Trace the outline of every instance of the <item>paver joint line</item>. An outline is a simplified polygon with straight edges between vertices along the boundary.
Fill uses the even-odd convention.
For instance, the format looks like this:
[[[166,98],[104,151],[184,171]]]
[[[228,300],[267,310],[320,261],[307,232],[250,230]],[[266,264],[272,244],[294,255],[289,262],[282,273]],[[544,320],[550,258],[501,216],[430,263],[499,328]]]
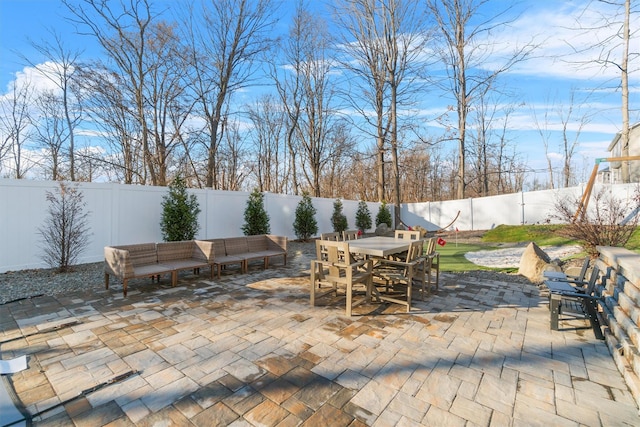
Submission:
[[[140,371],[128,371],[101,383],[86,389],[81,392],[77,395],[55,404],[51,406],[38,411],[37,413],[31,415],[32,418],[40,417],[42,415],[55,409],[66,405],[80,398],[84,397],[101,389],[108,386],[125,380],[133,376],[140,374]]]
[[[0,345],[25,338],[31,337],[57,331],[74,326],[81,324],[81,322],[77,321],[65,323],[59,325],[25,334],[8,339],[0,341]]]

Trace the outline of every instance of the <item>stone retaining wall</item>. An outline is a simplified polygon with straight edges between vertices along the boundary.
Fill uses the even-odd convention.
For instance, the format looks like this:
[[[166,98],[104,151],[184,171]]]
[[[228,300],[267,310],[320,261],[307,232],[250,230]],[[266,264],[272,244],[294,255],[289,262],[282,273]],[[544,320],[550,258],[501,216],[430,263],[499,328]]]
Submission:
[[[637,403],[640,407],[640,356],[639,352],[640,344],[640,330],[638,326],[640,319],[640,255],[623,248],[599,246],[600,259],[607,267],[608,280],[606,280],[604,288],[600,289],[602,300],[601,304],[605,338],[610,351],[619,370],[623,376]]]

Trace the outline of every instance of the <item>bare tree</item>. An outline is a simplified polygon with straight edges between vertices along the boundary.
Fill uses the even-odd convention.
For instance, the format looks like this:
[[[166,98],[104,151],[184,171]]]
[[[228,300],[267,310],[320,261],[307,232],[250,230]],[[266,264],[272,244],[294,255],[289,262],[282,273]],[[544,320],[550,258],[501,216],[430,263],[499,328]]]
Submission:
[[[558,109],[558,116],[562,126],[562,141],[560,146],[563,156],[563,184],[565,188],[573,184],[572,180],[574,167],[572,163],[579,144],[579,139],[583,129],[589,123],[590,118],[587,113],[583,114],[579,117],[575,117],[577,111],[580,107],[575,105],[575,91],[571,90],[569,105],[565,106],[561,105]]]
[[[253,145],[253,153],[252,172],[257,182],[256,188],[261,192],[266,191],[278,193],[283,192],[286,176],[287,164],[286,151],[280,143],[284,138],[286,123],[286,114],[274,95],[263,95],[252,105],[248,106],[248,112],[253,128],[251,134]]]
[[[11,87],[11,93],[4,97],[0,103],[0,132],[4,137],[0,151],[0,155],[4,154],[6,157],[10,157],[13,166],[11,174],[15,179],[22,179],[31,166],[23,159],[23,152],[28,141],[28,134],[31,123],[30,107],[33,101],[33,90],[30,82],[21,83],[16,80]],[[3,160],[0,156],[0,161]]]
[[[596,49],[597,53],[596,59],[590,59],[586,61],[582,59],[575,61],[580,67],[594,63],[600,67],[605,68],[613,67],[620,72],[620,80],[613,85],[614,90],[620,89],[621,95],[621,123],[620,140],[622,156],[629,156],[629,88],[628,77],[630,72],[639,70],[629,70],[629,59],[637,58],[640,54],[637,50],[629,52],[631,41],[637,38],[639,28],[632,29],[630,23],[632,15],[638,13],[638,9],[632,9],[630,0],[591,0],[585,6],[582,13],[577,17],[575,30],[585,35],[595,42],[585,48],[578,48],[571,46],[579,58],[583,58],[586,52]],[[621,173],[623,182],[629,182],[629,171],[628,162],[621,162]],[[588,19],[589,12],[599,14],[599,18],[595,23]],[[610,34],[604,37],[593,37],[593,34]]]
[[[69,138],[69,133],[65,133],[64,118],[59,113],[64,110],[61,106],[65,102],[52,91],[44,91],[36,100],[36,106],[38,110],[40,119],[34,127],[35,137],[47,155],[45,160],[49,165],[42,165],[45,169],[49,169],[49,179],[56,180],[62,180],[64,178],[61,168],[61,152],[65,143]]]
[[[143,181],[149,180],[154,185],[167,185],[167,169],[175,150],[183,145],[178,135],[181,127],[190,111],[190,104],[184,100],[184,80],[185,75],[183,49],[178,43],[174,24],[159,20],[149,0],[134,0],[117,4],[103,0],[83,0],[77,5],[72,5],[69,0],[64,0],[73,15],[73,21],[88,29],[88,33],[97,39],[106,52],[107,61],[98,68],[105,69],[113,85],[117,82],[120,86],[118,91],[127,109],[123,111],[130,114],[139,126],[138,136],[146,170]],[[114,98],[104,97],[103,101],[110,99]]]
[[[114,65],[112,73],[120,76],[119,80],[126,92],[121,90],[127,101],[131,100],[131,112],[141,128],[140,133],[142,152],[153,184],[157,183],[149,146],[149,134],[147,116],[147,108],[144,97],[145,90],[144,86],[148,71],[144,53],[147,37],[147,31],[153,19],[148,0],[132,0],[128,6],[124,3],[120,3],[122,10],[116,9],[118,5],[102,0],[83,0],[78,4],[72,4],[70,0],[62,0],[73,15],[73,21],[87,28],[88,34],[96,38],[105,51],[108,58]],[[106,64],[104,69],[111,70]]]
[[[189,11],[189,15],[185,20],[186,36],[189,47],[189,63],[193,73],[193,83],[192,88],[199,106],[199,112],[205,120],[208,137],[207,146],[206,187],[219,188],[219,172],[216,168],[218,152],[221,141],[221,127],[225,107],[235,92],[250,84],[255,68],[255,62],[258,57],[271,43],[270,32],[274,22],[272,18],[275,2],[271,0],[203,0],[199,8]]]
[[[302,26],[297,32],[302,37],[298,42],[302,48],[296,71],[301,84],[300,101],[300,114],[297,121],[296,134],[299,142],[303,175],[306,179],[310,194],[318,198],[321,194],[321,188],[320,183],[324,167],[327,163],[333,149],[329,135],[336,118],[336,114],[333,110],[333,96],[335,92],[331,78],[333,69],[333,59],[330,52],[331,42],[326,23],[322,20],[315,18],[306,10],[299,8],[295,25]]]
[[[377,188],[379,201],[385,200],[385,161],[384,156],[387,140],[390,146],[394,179],[393,192],[395,199],[395,224],[401,224],[399,204],[402,201],[398,152],[399,148],[399,111],[419,90],[416,80],[418,63],[426,37],[418,2],[402,0],[343,0],[338,2],[337,20],[341,28],[345,31],[343,44],[346,57],[344,63],[345,67],[358,78],[357,84],[360,90],[352,93],[347,97],[352,105],[368,125],[372,125],[377,147]],[[374,113],[372,118],[368,110],[372,106]],[[355,98],[353,93],[364,94]]]
[[[39,42],[32,41],[31,46],[47,60],[45,62],[37,63],[22,55],[23,60],[36,69],[60,90],[59,96],[60,102],[53,103],[48,106],[49,109],[57,105],[61,108],[63,121],[55,124],[64,126],[59,133],[67,136],[60,143],[68,143],[69,179],[75,182],[75,130],[80,120],[80,110],[73,93],[73,86],[74,72],[78,64],[82,51],[68,49],[63,42],[59,33],[51,29],[47,38]],[[50,132],[58,132],[56,129]]]
[[[90,212],[85,211],[86,205],[82,192],[75,186],[71,186],[59,181],[59,187],[56,192],[46,192],[46,198],[49,205],[46,219],[42,226],[38,228],[38,233],[42,238],[43,259],[52,267],[56,267],[59,272],[65,272],[69,270],[89,244],[91,235],[89,218]]]
[[[586,112],[580,113],[581,103],[576,105],[575,90],[571,89],[568,105],[547,100],[545,109],[542,119],[538,119],[538,113],[533,110],[534,123],[544,145],[548,171],[550,188],[555,188],[556,186],[567,187],[571,185],[575,168],[573,164],[575,154],[579,146],[579,139],[583,129],[590,121],[590,114]],[[550,144],[557,142],[557,148],[562,158],[562,167],[560,177],[556,184]],[[554,134],[559,135],[554,138]]]
[[[554,179],[554,173],[553,166],[550,154],[550,142],[552,137],[551,120],[551,110],[547,107],[544,111],[543,117],[539,119],[536,109],[532,109],[532,113],[535,127],[540,135],[544,148],[548,175],[549,185],[551,189],[555,188]],[[550,102],[547,97],[546,105],[549,106]]]
[[[447,72],[447,79],[439,83],[441,87],[450,92],[456,101],[458,156],[459,167],[457,181],[457,198],[464,198],[466,193],[465,188],[466,151],[467,117],[476,97],[500,75],[527,58],[533,49],[533,45],[516,46],[503,63],[486,72],[481,65],[486,62],[494,50],[487,40],[480,40],[484,37],[490,37],[492,32],[502,26],[508,25],[510,21],[503,19],[509,9],[501,11],[494,9],[487,15],[481,14],[481,9],[488,4],[490,0],[427,0],[427,5],[435,21],[441,41],[438,51]]]
[[[245,156],[244,139],[240,133],[238,122],[232,122],[226,119],[228,116],[224,114],[222,125],[223,130],[221,147],[217,161],[216,169],[220,172],[220,189],[231,191],[241,191],[243,183],[249,171],[241,165],[241,159]]]
[[[385,200],[385,144],[389,130],[390,123],[388,119],[389,109],[386,96],[388,77],[388,69],[385,63],[383,29],[377,19],[376,1],[370,0],[337,0],[336,20],[344,32],[342,45],[346,57],[343,64],[346,69],[357,78],[350,81],[351,87],[345,95],[351,105],[364,120],[366,124],[373,128],[373,132],[360,125],[360,129],[370,134],[375,138],[376,168],[376,185],[377,197],[379,201]],[[369,109],[374,111],[370,114]]]
[[[78,67],[76,80],[81,87],[80,93],[81,101],[88,117],[96,126],[103,141],[108,148],[108,152],[103,160],[108,173],[113,173],[113,179],[129,184],[138,183],[142,184],[146,183],[146,171],[142,146],[142,126],[136,118],[133,101],[128,97],[128,93],[120,75],[111,72],[98,63]]]
[[[147,78],[145,84],[145,99],[149,113],[148,118],[152,141],[150,145],[151,159],[156,176],[154,181],[156,185],[166,185],[170,180],[166,173],[171,161],[179,161],[179,156],[178,150],[183,147],[180,136],[183,125],[190,115],[194,102],[188,99],[185,86],[186,62],[182,52],[182,48],[175,33],[176,25],[162,21],[149,26],[149,33],[148,44],[145,50],[145,65],[147,69]]]
[[[297,169],[298,151],[297,129],[301,114],[303,90],[302,71],[305,60],[305,50],[304,41],[307,36],[308,28],[313,22],[313,16],[309,13],[305,2],[300,0],[297,5],[287,37],[282,38],[275,52],[281,54],[282,63],[266,60],[270,65],[269,70],[282,106],[286,114],[286,143],[289,154],[289,164],[291,184],[291,189],[295,195],[299,195],[299,186]]]
[[[321,197],[332,198],[340,197],[345,198],[351,198],[358,191],[353,191],[351,179],[349,179],[349,172],[355,169],[359,169],[363,166],[354,160],[357,154],[356,145],[357,145],[350,131],[350,126],[346,120],[339,120],[334,122],[327,136],[329,140],[329,144],[330,150],[327,161],[323,167],[320,185],[321,189]],[[366,175],[357,178],[362,180]]]
[[[504,102],[506,94],[488,84],[483,90],[478,92],[474,109],[470,113],[470,122],[469,135],[470,143],[469,152],[473,160],[471,171],[471,175],[468,180],[469,185],[474,182],[475,196],[488,196],[494,194],[500,194],[505,191],[504,185],[507,180],[507,176],[512,173],[513,159],[506,152],[509,142],[507,135],[509,118],[515,107],[512,103]]]
[[[511,114],[515,111],[516,104],[508,104],[502,108],[503,115],[500,128],[496,127],[496,137],[498,140],[496,157],[497,173],[496,194],[501,194],[522,191],[522,187],[524,176],[525,165],[521,161],[515,146],[511,146],[511,153],[507,151],[510,146],[510,141],[507,136],[508,125]]]

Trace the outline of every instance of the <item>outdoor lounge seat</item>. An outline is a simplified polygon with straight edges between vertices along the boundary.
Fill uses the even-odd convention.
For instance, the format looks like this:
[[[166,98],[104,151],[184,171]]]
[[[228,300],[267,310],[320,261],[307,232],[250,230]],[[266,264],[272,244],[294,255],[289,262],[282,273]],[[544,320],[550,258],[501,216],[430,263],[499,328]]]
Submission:
[[[158,263],[173,270],[172,279],[172,286],[176,286],[177,282],[177,272],[181,270],[186,270],[193,269],[195,273],[199,273],[199,268],[209,267],[209,261],[213,256],[213,246],[210,242],[196,241],[190,241],[161,242],[156,244]],[[211,270],[211,277],[213,277],[213,270]]]
[[[109,280],[112,275],[122,280],[123,286],[123,296],[127,297],[128,285],[128,280],[133,278],[148,277],[160,279],[162,274],[170,274],[172,286],[176,286],[178,271],[190,269],[198,270],[203,267],[209,266],[213,253],[213,245],[206,241],[191,240],[187,241],[137,244],[116,246],[105,246],[104,251],[104,272],[105,288],[109,289]]]
[[[225,266],[230,265],[239,264],[241,272],[246,272],[246,266],[244,258],[238,256],[232,255],[228,255],[226,251],[226,244],[225,239],[210,239],[211,242],[213,242],[214,254],[212,265],[216,267],[217,271],[217,276],[219,280],[221,276],[221,269],[227,267]]]
[[[601,329],[598,317],[598,311],[597,280],[600,276],[600,270],[596,264],[593,269],[586,287],[576,286],[568,281],[554,280],[546,280],[545,284],[549,290],[550,330],[559,330],[559,322],[563,320],[578,318],[589,320],[591,326],[597,339],[604,339]],[[605,280],[603,275],[602,280]]]
[[[257,260],[263,260],[264,269],[268,268],[270,261],[272,257],[283,256],[283,262],[286,266],[287,260],[286,243],[288,239],[284,236],[262,235],[252,235],[246,237],[248,252],[243,255],[246,261],[245,270],[248,270],[248,261]]]

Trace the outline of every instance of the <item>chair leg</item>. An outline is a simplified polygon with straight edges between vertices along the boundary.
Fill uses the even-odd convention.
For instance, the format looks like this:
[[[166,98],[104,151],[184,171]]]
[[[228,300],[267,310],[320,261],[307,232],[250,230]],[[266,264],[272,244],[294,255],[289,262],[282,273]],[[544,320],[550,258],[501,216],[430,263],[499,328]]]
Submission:
[[[175,287],[177,284],[178,278],[178,274],[177,270],[175,270],[171,272],[171,277],[172,287]]]
[[[559,312],[560,312],[561,296],[555,294],[551,294],[549,302],[550,316],[550,326],[551,330],[558,330]]]
[[[411,309],[412,295],[412,287],[413,278],[411,274],[407,285],[407,296],[406,294],[407,300],[407,313],[410,313]]]
[[[587,298],[589,299],[583,300],[585,304],[583,304],[589,318],[590,323],[592,328],[594,332],[595,337],[600,340],[604,340],[604,336],[601,329],[600,324],[597,313],[597,303],[595,299]]]
[[[315,306],[315,302],[316,282],[316,268],[315,261],[311,261],[311,267],[310,288],[310,304],[311,306]]]
[[[105,275],[104,279],[105,283],[105,289],[109,289],[109,273],[106,273],[105,271],[104,275]]]

